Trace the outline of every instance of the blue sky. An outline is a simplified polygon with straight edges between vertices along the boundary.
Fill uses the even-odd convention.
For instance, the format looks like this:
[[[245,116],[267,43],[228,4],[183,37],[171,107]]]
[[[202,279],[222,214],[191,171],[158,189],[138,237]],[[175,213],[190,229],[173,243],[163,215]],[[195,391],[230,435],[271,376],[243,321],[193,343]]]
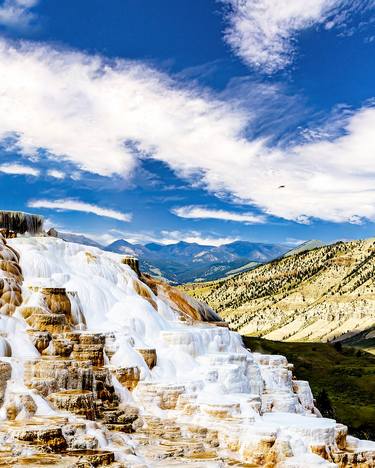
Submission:
[[[182,240],[217,245],[237,239],[295,243],[315,237],[326,241],[374,236],[375,211],[375,2],[371,0],[219,0],[39,0],[0,0],[0,158],[1,208],[41,213],[60,230],[87,234],[104,243],[123,237],[134,242],[158,241],[165,243]]]

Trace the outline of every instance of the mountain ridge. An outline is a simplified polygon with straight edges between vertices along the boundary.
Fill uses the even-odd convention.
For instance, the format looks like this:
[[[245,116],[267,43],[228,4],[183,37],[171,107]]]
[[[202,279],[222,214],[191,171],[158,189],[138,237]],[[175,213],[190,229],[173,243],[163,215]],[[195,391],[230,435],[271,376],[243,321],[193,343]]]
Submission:
[[[198,281],[211,280],[229,274],[233,270],[241,268],[249,269],[261,262],[272,260],[287,250],[284,246],[276,244],[256,243],[245,241],[231,243],[218,246],[203,245],[196,243],[190,243],[182,241],[172,244],[165,245],[154,243],[129,247],[129,242],[118,240],[106,247],[105,250],[120,253],[128,253],[132,251],[140,260],[145,270],[152,275],[160,276],[172,283],[182,283],[188,281]]]

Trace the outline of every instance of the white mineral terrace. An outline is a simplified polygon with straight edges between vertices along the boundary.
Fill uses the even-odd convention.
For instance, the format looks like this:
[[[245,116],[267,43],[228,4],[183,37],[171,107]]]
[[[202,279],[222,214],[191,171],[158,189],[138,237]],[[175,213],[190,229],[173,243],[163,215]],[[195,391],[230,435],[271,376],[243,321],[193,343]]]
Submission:
[[[0,430],[0,451],[11,450],[10,434],[30,416],[33,426],[40,420],[48,426],[65,418],[76,425],[80,440],[91,441],[91,447],[114,452],[116,460],[126,467],[187,466],[216,468],[230,466],[275,466],[284,467],[347,466],[322,455],[327,451],[339,452],[347,448],[366,464],[349,466],[372,466],[375,444],[348,437],[346,442],[346,428],[333,420],[322,418],[314,407],[312,394],[308,382],[292,380],[292,367],[283,356],[271,356],[252,353],[243,347],[240,336],[226,328],[198,321],[182,321],[181,316],[162,295],[158,296],[145,284],[141,283],[134,271],[122,263],[119,255],[49,237],[20,237],[6,242],[20,254],[19,264],[22,270],[22,304],[16,307],[13,315],[0,315],[0,361],[11,363],[11,377],[6,386],[3,406],[0,410],[0,421],[9,431]],[[122,406],[131,405],[140,409],[140,415],[134,434],[117,432],[90,418],[66,412],[65,399],[74,394],[48,390],[45,394],[25,384],[28,374],[38,375],[40,388],[48,388],[48,381],[43,382],[45,367],[35,374],[40,359],[47,365],[56,366],[61,359],[63,373],[65,365],[74,365],[74,360],[62,357],[88,351],[81,344],[95,333],[106,335],[104,361],[96,366],[110,372],[113,386]],[[31,326],[26,311],[43,309],[47,306],[41,288],[66,288],[71,305],[70,332],[75,345],[54,335],[54,344],[42,344],[47,334]],[[32,412],[25,402],[25,396],[31,397],[37,407]],[[32,449],[21,444],[19,451],[25,456],[33,453]],[[178,446],[180,442],[184,455],[178,458]],[[46,316],[35,314],[34,324]],[[13,402],[17,416],[10,418]],[[169,449],[172,454],[171,458],[162,458]],[[86,348],[96,353],[95,343]],[[42,357],[35,345],[36,339],[40,350],[44,349]],[[189,458],[187,446],[196,455]],[[86,398],[81,386],[81,393],[77,397]],[[73,449],[75,441],[67,436]],[[56,358],[57,348],[64,348]]]

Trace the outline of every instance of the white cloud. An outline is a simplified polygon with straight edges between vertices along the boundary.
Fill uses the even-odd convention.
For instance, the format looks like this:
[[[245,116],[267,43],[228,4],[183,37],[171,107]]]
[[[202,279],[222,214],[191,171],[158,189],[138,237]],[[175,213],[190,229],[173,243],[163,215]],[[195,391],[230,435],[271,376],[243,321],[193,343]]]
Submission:
[[[132,232],[123,232],[115,230],[112,230],[110,235],[105,234],[101,235],[99,234],[95,236],[95,240],[104,240],[112,242],[118,239],[122,238],[133,244],[139,244],[156,243],[166,245],[177,243],[181,241],[191,243],[198,243],[202,245],[213,246],[218,246],[236,241],[239,237],[219,237],[210,233],[203,233],[195,230],[183,231],[176,230],[172,231],[167,230],[163,230],[157,233],[153,232],[140,232],[136,233]]]
[[[19,164],[3,164],[1,165],[0,166],[0,172],[3,173],[11,175],[22,175],[39,176],[40,172],[39,170],[32,167]]]
[[[368,0],[221,0],[229,6],[228,18],[229,24],[225,34],[226,41],[243,60],[248,65],[261,68],[263,71],[270,72],[283,68],[292,60],[295,46],[295,35],[301,30],[326,21],[326,29],[330,29],[339,23],[345,22],[348,14],[353,10],[357,11],[363,7],[365,8],[369,6]]]
[[[44,217],[44,221],[43,226],[44,230],[47,231],[52,228],[56,229],[58,231],[62,228],[61,225],[60,225],[51,218],[49,217]]]
[[[4,0],[0,8],[0,25],[13,29],[27,29],[35,19],[35,15],[29,10],[32,8],[38,3],[38,0]]]
[[[89,238],[94,240],[103,246],[105,246],[109,245],[115,241],[118,240],[118,237],[111,235],[107,233],[97,234],[89,234],[85,233],[87,234],[82,234]]]
[[[191,243],[197,243],[202,245],[213,246],[219,246],[236,241],[239,238],[233,237],[216,237],[208,235],[203,234],[197,231],[179,231],[161,231],[161,238],[155,242],[167,245],[176,243],[181,241]]]
[[[203,207],[197,206],[185,206],[172,209],[172,213],[179,217],[193,219],[216,219],[230,221],[243,222],[249,224],[257,224],[266,222],[266,217],[262,215],[257,215],[249,213],[239,213],[218,209],[211,209]]]
[[[64,179],[65,177],[65,173],[61,171],[53,169],[47,171],[48,176],[58,179]]]
[[[168,157],[173,156],[178,159],[178,169],[187,174],[192,170],[189,159],[193,153],[201,154],[200,146],[209,144],[210,139],[214,140],[221,134],[221,138],[212,146],[211,151],[242,130],[246,117],[231,109],[229,105],[194,91],[181,89],[166,76],[141,64],[118,61],[111,66],[99,57],[91,57],[77,52],[57,51],[48,47],[27,43],[18,47],[0,40],[0,63],[2,71],[0,78],[1,95],[0,100],[0,140],[17,134],[19,149],[26,155],[37,156],[38,149],[42,148],[56,157],[67,159],[82,169],[105,176],[116,174],[124,176],[130,175],[135,166],[137,156],[152,153],[153,157],[167,162]]]
[[[158,242],[158,236],[153,232],[129,232],[119,231],[115,229],[111,229],[108,233],[98,234],[95,239],[104,238],[107,242],[107,244],[111,243],[119,239],[123,239],[133,244],[146,244],[152,242]]]
[[[184,89],[167,76],[140,64],[119,61],[111,65],[100,58],[28,43],[18,47],[0,40],[0,90],[0,141],[18,134],[19,151],[35,160],[52,153],[55,162],[59,158],[75,164],[78,168],[105,176],[130,177],[140,158],[149,157],[166,164],[180,176],[217,194],[226,193],[248,205],[255,205],[267,214],[306,223],[314,217],[337,222],[353,222],[365,218],[375,221],[375,194],[374,185],[375,163],[375,107],[365,107],[335,123],[335,135],[298,145],[275,148],[263,139],[250,139],[244,136],[250,119],[256,120],[256,115],[248,115],[228,101],[221,101],[206,92],[193,88]],[[38,148],[46,150],[39,155]]]
[[[58,200],[33,200],[28,202],[28,206],[32,208],[41,208],[58,210],[69,211],[76,211],[94,214],[98,216],[111,218],[122,221],[130,222],[132,217],[131,214],[121,212],[91,204],[75,200],[69,199],[62,199]]]

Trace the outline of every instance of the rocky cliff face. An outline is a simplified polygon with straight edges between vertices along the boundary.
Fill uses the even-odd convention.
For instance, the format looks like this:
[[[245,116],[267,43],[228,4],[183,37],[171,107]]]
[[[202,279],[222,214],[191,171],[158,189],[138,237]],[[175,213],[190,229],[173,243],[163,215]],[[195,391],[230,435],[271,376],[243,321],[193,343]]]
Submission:
[[[135,265],[118,255],[48,237],[31,237],[7,240],[0,238],[1,313],[0,318],[0,465],[79,467],[106,466],[118,467],[187,466],[216,468],[230,466],[305,467],[324,466],[374,466],[375,444],[349,437],[345,426],[321,417],[315,407],[308,382],[293,379],[292,365],[283,357],[252,353],[244,348],[239,335],[225,327],[210,308],[159,282],[139,274]]]
[[[317,341],[354,340],[356,335],[364,347],[371,348],[374,334],[375,316],[375,239],[369,239],[325,246],[275,261],[251,271],[226,280],[198,285],[188,286],[183,288],[196,297],[207,301],[229,323],[231,328],[245,335],[254,335],[276,340],[299,341]],[[366,347],[366,336],[369,340]]]

